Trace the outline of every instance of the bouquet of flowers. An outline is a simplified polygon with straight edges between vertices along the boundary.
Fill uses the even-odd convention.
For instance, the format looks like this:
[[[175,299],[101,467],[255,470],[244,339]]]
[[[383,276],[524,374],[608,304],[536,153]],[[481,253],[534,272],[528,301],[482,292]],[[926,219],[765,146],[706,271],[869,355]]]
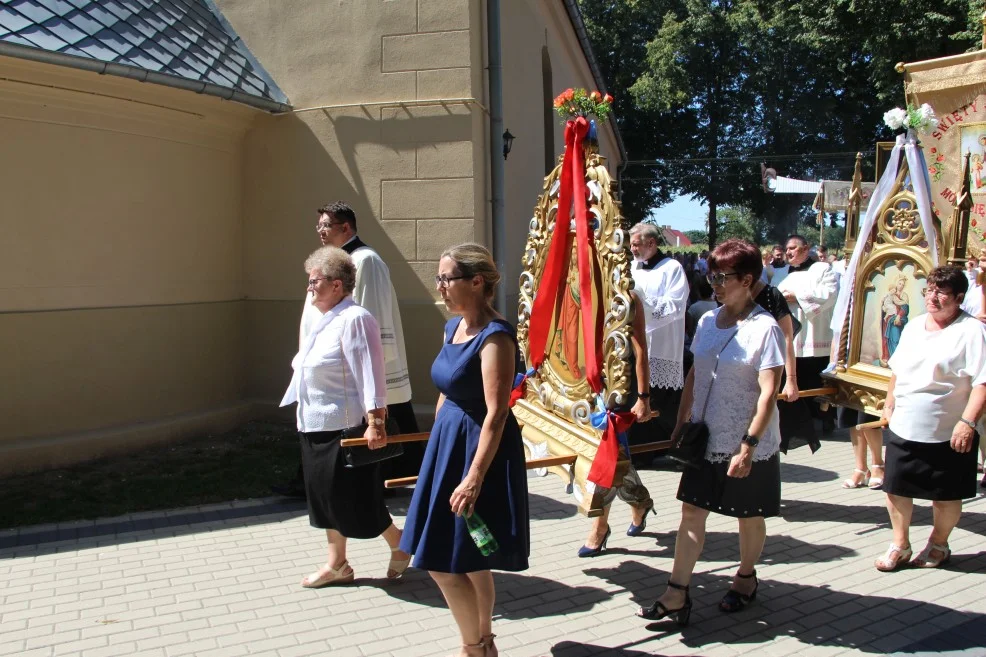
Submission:
[[[926,134],[936,129],[939,123],[933,109],[929,104],[925,103],[918,107],[908,104],[907,109],[895,108],[886,112],[883,118],[886,125],[894,130],[905,130],[912,129],[921,134]]]
[[[598,91],[591,91],[581,88],[568,88],[554,99],[554,108],[562,119],[566,120],[580,116],[588,118],[593,115],[600,123],[605,122],[612,109],[613,97],[609,94],[603,94]]]

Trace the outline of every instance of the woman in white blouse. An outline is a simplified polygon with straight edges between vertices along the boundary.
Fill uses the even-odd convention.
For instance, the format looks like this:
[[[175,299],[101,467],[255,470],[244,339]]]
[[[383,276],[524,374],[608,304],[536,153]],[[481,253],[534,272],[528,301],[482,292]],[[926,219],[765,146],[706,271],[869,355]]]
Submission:
[[[355,575],[346,558],[346,538],[373,538],[382,535],[392,550],[387,578],[398,579],[410,564],[410,556],[399,549],[401,533],[393,523],[383,497],[383,488],[371,465],[346,469],[339,441],[345,430],[357,427],[368,440],[369,449],[378,449],[386,445],[386,382],[383,351],[378,324],[368,311],[355,304],[351,296],[355,283],[355,267],[349,255],[339,248],[326,246],[312,253],[304,264],[313,305],[321,314],[293,360],[294,376],[280,405],[297,402],[297,424],[299,432],[310,525],[327,531],[328,559],[324,566],[301,581],[303,587],[312,588],[353,582]]]
[[[682,476],[677,496],[682,503],[682,518],[677,534],[674,560],[666,591],[654,604],[639,609],[638,616],[652,620],[674,616],[681,626],[688,623],[692,604],[689,593],[690,579],[704,544],[706,521],[710,512],[738,518],[740,563],[730,589],[719,604],[720,611],[736,612],[755,599],[758,586],[755,567],[766,539],[765,517],[778,516],[780,504],[779,433],[775,399],[785,358],[784,337],[773,316],[754,302],[751,291],[762,270],[761,254],[752,243],[732,238],[719,245],[709,257],[709,280],[721,307],[704,314],[700,320],[691,347],[695,359],[686,379],[673,439],[679,435],[686,420],[705,422],[709,431],[708,448],[698,469],[687,468]]]
[[[927,568],[939,567],[950,559],[948,540],[961,515],[962,500],[976,496],[976,449],[980,438],[975,428],[986,403],[986,326],[960,308],[969,281],[959,267],[943,266],[930,271],[924,296],[927,313],[908,322],[888,363],[892,373],[882,415],[889,423],[886,439],[886,472],[883,485],[894,536],[886,554],[874,563],[879,571],[892,571],[905,564]],[[913,560],[909,536],[914,498],[931,500],[933,507],[933,528],[927,545]]]

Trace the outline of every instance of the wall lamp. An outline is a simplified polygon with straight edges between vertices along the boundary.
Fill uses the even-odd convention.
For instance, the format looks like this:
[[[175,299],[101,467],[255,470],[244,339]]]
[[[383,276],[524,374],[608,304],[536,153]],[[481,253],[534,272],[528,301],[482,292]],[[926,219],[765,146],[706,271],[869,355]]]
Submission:
[[[511,151],[515,136],[510,133],[509,129],[506,129],[502,136],[503,140],[503,156],[506,161],[508,155]]]

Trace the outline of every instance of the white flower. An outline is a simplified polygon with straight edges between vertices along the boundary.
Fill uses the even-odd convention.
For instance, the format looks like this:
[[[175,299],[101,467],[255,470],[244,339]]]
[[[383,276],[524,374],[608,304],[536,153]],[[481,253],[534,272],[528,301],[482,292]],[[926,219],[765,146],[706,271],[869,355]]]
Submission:
[[[897,130],[904,126],[908,118],[906,111],[900,108],[895,108],[886,112],[883,117],[885,123],[890,129]]]
[[[922,119],[925,121],[935,118],[935,113],[932,107],[929,104],[925,103],[920,106],[918,111]]]

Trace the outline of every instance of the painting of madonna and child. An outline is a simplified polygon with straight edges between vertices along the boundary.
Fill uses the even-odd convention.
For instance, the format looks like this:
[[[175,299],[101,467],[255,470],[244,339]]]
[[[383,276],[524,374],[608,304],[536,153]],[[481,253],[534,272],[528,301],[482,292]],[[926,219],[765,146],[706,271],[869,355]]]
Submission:
[[[862,332],[858,362],[887,369],[889,360],[897,348],[904,328],[910,320],[925,312],[922,291],[925,286],[924,275],[916,275],[914,264],[903,261],[886,260],[883,265],[870,273],[864,297]]]

